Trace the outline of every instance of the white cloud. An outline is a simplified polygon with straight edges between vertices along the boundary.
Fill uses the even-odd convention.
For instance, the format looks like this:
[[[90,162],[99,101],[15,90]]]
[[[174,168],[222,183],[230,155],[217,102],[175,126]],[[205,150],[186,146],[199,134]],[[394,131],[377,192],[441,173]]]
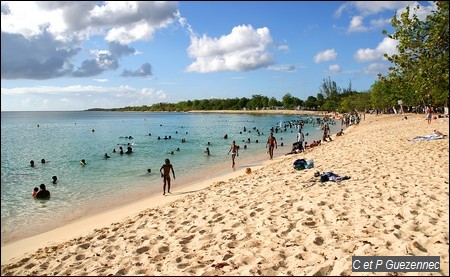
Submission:
[[[277,50],[286,52],[289,51],[289,46],[287,45],[281,45],[277,47]]]
[[[372,63],[365,67],[364,66],[363,72],[366,74],[373,76],[377,76],[378,73],[384,74],[388,71],[388,67],[386,64],[376,63]]]
[[[385,18],[371,19],[368,26],[363,26],[363,18],[381,13],[387,11],[392,11],[393,16],[395,12],[398,18],[405,11],[408,5],[410,8],[411,14],[416,14],[420,20],[424,20],[428,14],[437,9],[436,3],[430,1],[428,6],[421,5],[419,2],[413,1],[352,1],[341,5],[335,12],[335,17],[340,17],[344,11],[349,10],[349,13],[354,14],[347,30],[348,33],[359,32],[383,28],[385,26],[390,25],[391,18]],[[416,9],[416,5],[420,5],[420,9]]]
[[[63,13],[61,9],[49,10],[42,9],[36,1],[2,1],[2,5],[8,6],[10,12],[6,14],[2,13],[1,18],[1,31],[4,32],[14,34],[21,34],[26,38],[30,38],[34,36],[42,35],[44,29],[55,34],[61,34],[67,30],[67,26],[63,19]]]
[[[328,68],[330,72],[335,73],[339,73],[341,70],[340,66],[337,64],[333,64],[335,65],[330,65]]]
[[[110,81],[107,79],[95,79],[93,80],[101,83]]]
[[[82,110],[88,108],[109,108],[129,106],[139,106],[145,104],[150,105],[168,97],[164,91],[151,88],[136,88],[129,86],[118,86],[114,87],[98,86],[88,86],[74,85],[65,87],[51,86],[21,87],[13,88],[1,88],[2,100],[3,105],[4,96],[14,97],[13,99],[21,99],[8,103],[4,110]],[[89,98],[88,102],[90,106],[86,106],[86,98]]]
[[[385,60],[384,55],[385,53],[391,56],[397,52],[396,46],[398,45],[398,41],[386,37],[378,44],[377,48],[373,49],[368,48],[364,49],[358,49],[354,55],[354,59],[358,62],[369,62],[374,61]]]
[[[157,30],[167,27],[175,21],[178,11],[178,3],[170,1],[107,1],[103,2],[91,1],[2,1],[1,27],[2,33],[1,64],[2,79],[30,79],[39,80],[55,78],[63,76],[88,77],[97,75],[106,70],[114,70],[118,68],[118,58],[126,54],[135,54],[140,53],[125,45],[140,40],[151,40]],[[82,61],[78,67],[72,64],[76,57],[80,52],[85,41],[94,35],[104,37],[111,49],[110,53],[102,52],[94,53],[95,59]],[[13,52],[21,53],[21,55],[10,55]],[[116,50],[121,52],[112,52]]]
[[[386,10],[396,10],[404,7],[408,5],[412,5],[418,2],[410,1],[350,1],[343,4],[335,11],[335,16],[339,17],[345,10],[354,9],[363,16],[377,14]]]
[[[280,71],[293,72],[297,71],[296,70],[296,66],[294,65],[272,65],[267,67],[268,70]]]
[[[337,57],[337,52],[333,49],[327,49],[329,50],[322,51],[317,54],[313,57],[315,63],[325,62],[335,60]]]
[[[132,95],[136,93],[146,95],[151,95],[148,93],[154,90],[147,88],[139,89],[128,86],[107,87],[105,86],[88,86],[74,85],[72,86],[61,87],[55,86],[45,86],[25,87],[5,88],[1,88],[1,94],[8,95],[32,94],[34,95],[38,94],[49,95],[73,95],[82,93],[101,94],[111,94]]]
[[[41,35],[45,31],[60,39],[75,36],[79,39],[83,39],[90,35],[108,33],[107,40],[127,44],[133,41],[151,39],[156,30],[167,26],[174,22],[178,6],[177,2],[131,1],[106,1],[99,5],[94,1],[60,1],[54,2],[32,1],[23,2],[13,1],[2,1],[2,5],[7,6],[10,12],[2,15],[1,31],[20,35],[27,37]]]
[[[274,58],[267,48],[272,44],[272,39],[269,29],[265,27],[256,29],[249,25],[241,25],[233,28],[230,34],[222,36],[219,38],[211,38],[204,35],[201,37],[194,35],[191,36],[191,44],[188,49],[189,56],[195,58],[195,61],[187,67],[186,71],[191,72],[199,72],[203,73],[221,71],[249,71],[268,66],[273,63]]]
[[[429,2],[430,6],[425,6],[421,5],[417,2],[414,2],[414,3],[410,5],[410,17],[415,14],[418,18],[419,20],[423,21],[426,19],[427,15],[432,14],[432,12],[437,10],[437,5],[433,2]],[[401,14],[405,12],[406,10],[406,6],[402,6],[397,12],[397,18],[401,19],[400,18]],[[417,5],[419,5],[419,9],[415,9]]]
[[[363,17],[361,16],[353,16],[347,31],[350,33],[355,32],[364,32],[368,30],[368,28],[363,25]]]
[[[374,19],[370,20],[370,25],[372,29],[377,29],[382,28],[391,24],[391,18],[380,18],[378,19]]]

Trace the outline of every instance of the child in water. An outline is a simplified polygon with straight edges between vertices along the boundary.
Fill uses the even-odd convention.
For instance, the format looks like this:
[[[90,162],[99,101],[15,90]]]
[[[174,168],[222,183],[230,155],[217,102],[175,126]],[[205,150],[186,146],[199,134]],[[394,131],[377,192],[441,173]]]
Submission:
[[[39,190],[39,188],[37,187],[35,187],[32,192],[32,197],[36,197],[36,195]]]

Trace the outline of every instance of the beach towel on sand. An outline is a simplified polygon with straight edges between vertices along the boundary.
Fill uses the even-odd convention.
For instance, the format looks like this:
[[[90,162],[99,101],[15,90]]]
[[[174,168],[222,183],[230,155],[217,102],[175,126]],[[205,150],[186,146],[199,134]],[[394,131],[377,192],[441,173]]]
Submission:
[[[408,140],[414,142],[425,140],[426,141],[440,139],[444,138],[444,135],[437,135],[431,134],[433,135],[417,136],[411,139]]]

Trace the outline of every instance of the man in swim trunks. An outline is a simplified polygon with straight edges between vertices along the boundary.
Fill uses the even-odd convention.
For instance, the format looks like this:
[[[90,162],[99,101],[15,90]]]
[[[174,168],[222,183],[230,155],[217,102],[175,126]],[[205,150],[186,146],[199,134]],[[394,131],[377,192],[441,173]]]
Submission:
[[[166,183],[168,186],[168,193],[172,193],[170,191],[170,185],[171,181],[170,176],[170,171],[172,171],[173,177],[175,180],[175,175],[173,167],[171,164],[169,159],[165,159],[165,165],[164,163],[160,169],[161,175],[164,181],[163,190],[163,195],[165,195]]]
[[[273,154],[274,148],[277,148],[277,143],[276,139],[273,135],[273,133],[271,133],[266,144],[266,149],[268,145],[269,146],[269,150],[270,160],[274,159],[273,158]]]
[[[234,168],[235,164],[235,157],[238,156],[239,156],[238,153],[238,148],[236,144],[235,145],[235,141],[233,141],[230,149],[228,153],[228,154],[232,153],[232,168]]]
[[[36,195],[36,199],[41,199],[46,200],[50,199],[50,193],[46,188],[45,184],[41,184],[40,186],[40,190],[38,191]]]

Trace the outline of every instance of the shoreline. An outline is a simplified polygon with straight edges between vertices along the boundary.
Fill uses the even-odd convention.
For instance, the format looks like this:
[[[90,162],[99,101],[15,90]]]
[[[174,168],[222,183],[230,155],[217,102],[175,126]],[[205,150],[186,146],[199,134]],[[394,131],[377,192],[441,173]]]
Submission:
[[[222,182],[238,176],[244,174],[244,169],[218,176],[209,180],[196,182],[193,184],[184,186],[181,191],[175,189],[172,194],[165,196],[160,194],[150,196],[140,200],[135,203],[128,203],[91,215],[86,218],[79,219],[41,234],[35,235],[5,244],[1,246],[1,265],[8,263],[25,254],[34,252],[40,248],[47,247],[72,239],[79,236],[83,236],[97,229],[123,221],[138,214],[144,210],[160,206],[175,201],[180,198],[185,194],[193,193],[197,191],[201,191],[215,182]],[[254,166],[261,167],[264,165]]]
[[[189,175],[187,184],[177,185],[178,179],[172,180],[172,191],[175,191],[170,195],[162,196],[159,191],[143,197],[136,198],[132,198],[133,201],[126,201],[118,205],[100,208],[95,212],[89,214],[84,218],[79,217],[69,221],[60,226],[46,230],[42,234],[30,235],[25,237],[13,238],[1,245],[1,264],[7,263],[22,255],[36,251],[40,248],[59,243],[77,236],[82,236],[96,229],[119,222],[123,221],[130,217],[136,216],[139,212],[143,210],[160,206],[174,201],[178,199],[183,195],[202,190],[212,185],[216,182],[225,182],[231,179],[245,174],[246,167],[250,167],[254,170],[262,167],[272,162],[282,159],[285,155],[281,153],[275,153],[273,161],[262,159],[268,154],[257,154],[257,159],[247,156],[243,158],[237,157],[236,162],[236,169],[231,169],[224,164],[219,166],[208,176],[199,179],[197,175]],[[279,148],[288,150],[289,146]],[[229,170],[233,170],[232,172],[226,172]]]
[[[13,232],[8,236],[2,236],[2,248],[9,245],[38,236],[42,233],[47,233],[64,226],[83,221],[85,218],[89,218],[104,214],[117,209],[126,207],[136,202],[142,202],[149,198],[153,198],[159,196],[162,190],[161,179],[153,183],[156,187],[150,187],[148,191],[136,192],[126,196],[127,199],[123,199],[115,200],[113,205],[110,197],[95,203],[98,205],[90,207],[89,211],[81,212],[77,211],[77,215],[70,219],[66,218],[62,223],[52,223],[39,229],[39,232],[34,230],[18,234]],[[172,188],[181,190],[199,183],[206,182],[208,178],[212,177],[214,178],[230,174],[230,168],[228,163],[231,161],[231,156],[225,156],[224,163],[210,168],[212,172],[208,170],[208,176],[198,177],[204,174],[195,173],[191,173],[184,176],[177,175],[177,179],[172,181]],[[267,161],[268,155],[262,152],[246,154],[247,150],[240,149],[240,157],[237,157],[237,169],[241,170],[250,167],[259,166]],[[280,137],[287,133],[277,133],[278,144],[285,143],[284,147],[279,147],[274,153],[274,159],[283,157],[291,148],[292,141],[287,139],[280,140]],[[318,133],[306,138],[313,139],[320,139],[321,135]],[[331,125],[332,130],[337,129],[336,125]],[[141,183],[146,184],[147,180],[142,180]],[[264,145],[264,139],[259,143]]]
[[[439,255],[441,259],[441,274],[449,275],[448,240],[448,171],[448,118],[435,120],[429,126],[421,115],[407,114],[408,120],[402,121],[403,115],[367,115],[359,126],[350,126],[342,137],[332,136],[333,140],[305,153],[278,157],[252,167],[252,174],[245,174],[244,167],[229,174],[192,185],[168,197],[161,196],[105,213],[102,217],[83,220],[72,226],[65,226],[51,234],[47,233],[10,245],[2,246],[2,274],[23,275],[57,274],[70,275],[212,275],[351,275],[351,255]],[[313,180],[315,171],[332,171],[352,179],[338,183],[329,182],[322,184]],[[410,142],[410,137],[428,135],[434,128],[447,135],[443,140]],[[312,159],[315,163],[315,169],[299,171],[292,170],[292,161],[299,158]],[[42,247],[34,254],[30,244],[38,244]],[[213,268],[219,262],[225,262],[223,268]],[[10,251],[16,252],[13,258]]]

